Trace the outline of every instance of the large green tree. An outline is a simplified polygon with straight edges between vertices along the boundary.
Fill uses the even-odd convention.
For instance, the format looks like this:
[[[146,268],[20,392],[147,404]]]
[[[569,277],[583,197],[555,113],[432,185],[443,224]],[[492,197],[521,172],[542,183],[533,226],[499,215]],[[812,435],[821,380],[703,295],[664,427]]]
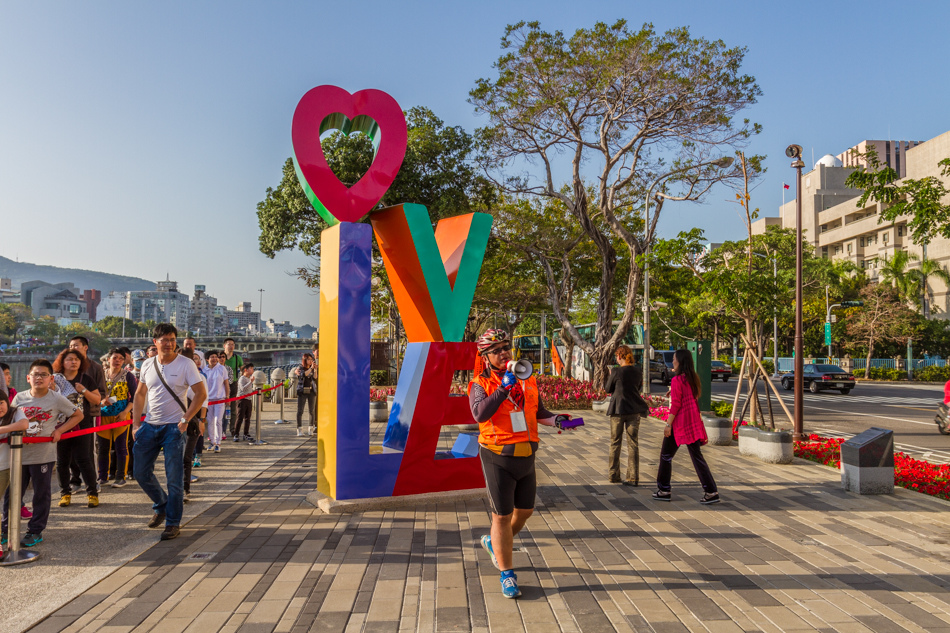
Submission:
[[[915,314],[899,298],[897,291],[893,288],[884,284],[879,283],[866,286],[861,292],[861,297],[864,302],[862,308],[849,315],[847,327],[851,339],[849,346],[853,349],[864,349],[866,353],[866,369],[870,371],[870,362],[876,347],[883,342],[903,341],[914,334]]]
[[[543,260],[553,309],[562,326],[593,359],[595,384],[603,384],[612,353],[634,321],[642,274],[638,258],[653,241],[664,200],[700,200],[716,182],[739,174],[722,160],[759,128],[735,117],[761,94],[754,79],[740,71],[745,49],[691,36],[685,27],[658,34],[649,24],[636,31],[620,21],[577,30],[572,36],[544,31],[536,21],[508,26],[501,42],[503,52],[494,65],[497,77],[478,80],[470,95],[471,104],[490,121],[479,135],[484,142],[486,170],[510,195],[559,200],[596,250],[599,261],[596,334],[593,341],[582,340],[561,300],[557,277],[549,260]],[[648,226],[643,226],[645,196],[655,194],[656,209]],[[618,242],[631,264],[626,275],[618,278]],[[614,310],[618,285],[623,309]],[[617,329],[611,324],[617,312],[621,315]],[[562,186],[562,174],[568,174],[567,187]]]

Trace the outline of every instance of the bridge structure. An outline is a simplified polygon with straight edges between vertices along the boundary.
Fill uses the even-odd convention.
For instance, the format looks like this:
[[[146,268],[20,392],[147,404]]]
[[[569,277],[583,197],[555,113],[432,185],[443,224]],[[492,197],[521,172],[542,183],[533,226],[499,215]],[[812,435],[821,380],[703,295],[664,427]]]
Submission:
[[[281,351],[303,351],[310,350],[314,341],[309,339],[272,338],[266,337],[229,337],[222,335],[210,337],[205,336],[197,337],[198,349],[204,350],[211,349],[222,349],[226,338],[232,338],[235,343],[235,351],[243,356],[252,357],[258,355],[264,355]],[[135,338],[128,337],[110,339],[115,346],[126,346],[133,350],[137,348],[145,349],[152,344],[152,338]]]

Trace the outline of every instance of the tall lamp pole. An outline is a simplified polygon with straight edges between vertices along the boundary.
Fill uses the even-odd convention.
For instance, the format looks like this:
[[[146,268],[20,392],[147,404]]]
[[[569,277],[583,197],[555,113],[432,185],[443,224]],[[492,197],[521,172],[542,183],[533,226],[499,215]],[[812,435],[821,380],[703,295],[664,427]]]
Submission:
[[[259,289],[260,296],[259,305],[259,322],[262,321],[263,312],[262,311],[262,302],[263,292],[265,292],[265,289]],[[260,333],[263,334],[263,332]]]
[[[803,428],[803,317],[802,313],[803,293],[803,286],[802,267],[803,263],[802,242],[802,170],[805,165],[801,157],[802,147],[797,145],[790,145],[786,150],[786,155],[794,160],[790,166],[796,170],[796,249],[795,324],[794,347],[795,351],[794,366],[794,419],[793,440],[799,441],[804,439]]]

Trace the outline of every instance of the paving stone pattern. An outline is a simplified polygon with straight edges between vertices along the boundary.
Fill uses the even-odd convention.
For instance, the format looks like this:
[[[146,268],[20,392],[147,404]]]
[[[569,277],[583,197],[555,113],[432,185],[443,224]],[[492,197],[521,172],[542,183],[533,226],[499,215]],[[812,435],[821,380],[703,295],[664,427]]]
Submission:
[[[646,422],[641,430],[641,488],[606,484],[607,421],[604,415],[585,413],[588,426],[572,434],[545,433],[539,458],[539,491],[536,513],[516,542],[515,564],[524,597],[512,601],[501,596],[498,575],[477,542],[488,526],[487,503],[478,501],[337,516],[323,514],[303,499],[316,486],[316,441],[315,437],[187,524],[179,540],[159,543],[32,628],[34,632],[174,632],[447,631],[579,631],[650,631],[661,633],[684,631],[907,631],[950,632],[950,550],[945,519],[948,503],[903,490],[886,497],[861,497],[841,491],[838,471],[799,460],[788,466],[770,466],[739,456],[736,446],[704,448],[725,502],[704,508],[697,501],[701,492],[684,449],[674,461],[674,501],[663,503],[650,500],[660,438],[658,426]],[[214,554],[208,559],[190,560],[194,554]]]

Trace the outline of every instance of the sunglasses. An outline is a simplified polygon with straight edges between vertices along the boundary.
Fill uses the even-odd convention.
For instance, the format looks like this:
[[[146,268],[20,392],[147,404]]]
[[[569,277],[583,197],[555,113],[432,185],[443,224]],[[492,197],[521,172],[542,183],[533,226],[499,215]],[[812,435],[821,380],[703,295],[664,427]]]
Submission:
[[[512,350],[511,345],[506,344],[499,347],[491,348],[493,349],[488,350],[487,354],[497,354]]]
[[[47,373],[31,373],[29,375],[36,379],[45,379],[50,378],[51,374]]]

